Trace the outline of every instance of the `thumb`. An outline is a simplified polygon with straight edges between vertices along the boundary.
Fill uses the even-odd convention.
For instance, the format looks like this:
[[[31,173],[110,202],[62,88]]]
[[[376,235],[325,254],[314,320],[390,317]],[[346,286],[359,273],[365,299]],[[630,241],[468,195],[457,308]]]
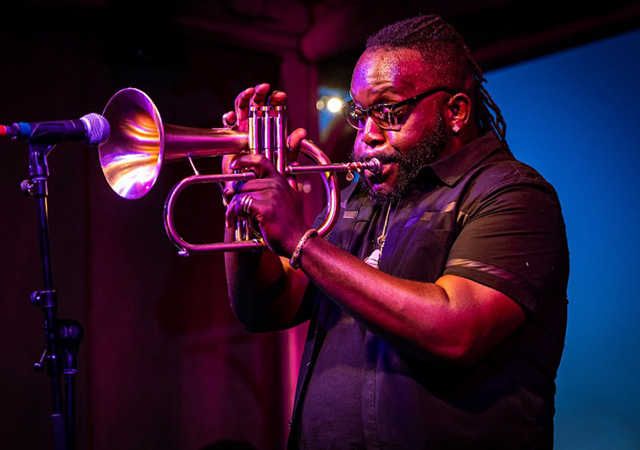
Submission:
[[[302,128],[298,128],[292,132],[289,136],[288,141],[288,146],[290,151],[289,160],[294,161],[296,160],[300,150],[302,143],[303,139],[305,138],[307,134],[306,130]]]

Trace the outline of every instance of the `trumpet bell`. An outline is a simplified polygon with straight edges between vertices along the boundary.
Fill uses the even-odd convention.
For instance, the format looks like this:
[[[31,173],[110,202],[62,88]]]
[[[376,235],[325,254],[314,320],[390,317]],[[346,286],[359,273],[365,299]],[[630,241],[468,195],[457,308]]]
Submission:
[[[128,199],[137,199],[145,195],[154,185],[164,163],[192,158],[218,156],[248,151],[248,137],[246,133],[224,128],[214,128],[206,129],[185,127],[164,123],[156,106],[147,94],[135,88],[127,88],[119,91],[110,99],[104,110],[103,115],[110,124],[111,134],[108,140],[99,146],[99,157],[103,172],[108,183],[117,194]]]
[[[116,93],[107,104],[104,110],[103,115],[111,125],[111,134],[108,140],[99,146],[99,158],[104,175],[112,189],[120,196],[129,199],[137,199],[145,195],[154,185],[160,172],[163,160],[164,150],[164,129],[158,109],[147,95],[141,91],[133,88],[127,88]]]

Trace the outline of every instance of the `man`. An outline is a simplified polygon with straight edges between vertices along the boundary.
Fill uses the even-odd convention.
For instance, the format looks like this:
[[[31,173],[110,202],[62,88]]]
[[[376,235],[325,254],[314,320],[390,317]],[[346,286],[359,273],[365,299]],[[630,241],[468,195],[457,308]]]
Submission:
[[[504,120],[483,86],[482,74],[459,34],[437,16],[421,16],[392,25],[371,37],[354,70],[351,85],[352,101],[344,107],[348,122],[358,130],[353,151],[354,160],[367,161],[375,157],[382,162],[381,174],[366,172],[342,193],[340,220],[327,239],[321,239],[303,219],[299,196],[263,157],[247,154],[234,159],[226,170],[253,170],[258,178],[228,190],[233,197],[227,209],[227,238],[232,239],[232,226],[238,217],[253,217],[271,250],[259,254],[231,253],[226,255],[228,287],[233,309],[241,322],[252,331],[283,329],[310,320],[309,333],[301,367],[289,446],[293,448],[493,449],[552,448],[555,380],[564,342],[568,253],[561,209],[554,190],[536,171],[512,158],[504,138]],[[262,85],[242,92],[227,120],[246,128],[247,107],[265,103],[270,86]],[[292,150],[298,148],[305,131],[297,130],[289,137]],[[283,104],[286,94],[275,91],[268,100],[273,104]]]

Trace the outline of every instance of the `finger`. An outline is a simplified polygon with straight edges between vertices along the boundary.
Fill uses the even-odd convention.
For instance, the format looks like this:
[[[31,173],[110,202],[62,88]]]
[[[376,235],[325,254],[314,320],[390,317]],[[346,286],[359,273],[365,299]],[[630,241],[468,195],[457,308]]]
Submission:
[[[302,140],[306,137],[307,133],[305,129],[301,128],[298,128],[291,133],[288,138],[288,145],[291,150],[298,150],[301,146]]]
[[[224,114],[223,114],[222,118],[223,126],[226,128],[233,128],[236,124],[237,120],[237,116],[235,111],[229,111]]]
[[[280,183],[272,178],[257,178],[257,179],[241,182],[230,183],[227,187],[224,192],[227,197],[229,197],[258,192],[262,193],[265,191],[278,189],[277,188]]]
[[[238,155],[236,154],[231,154],[229,155],[225,155],[222,157],[221,164],[221,168],[222,168],[221,172],[225,174],[230,173],[232,173],[232,170],[230,169],[230,165],[232,161],[238,157]]]
[[[247,88],[239,94],[236,98],[234,103],[236,116],[239,122],[243,121],[247,119],[249,114],[249,107],[252,98],[254,94],[254,88]]]
[[[288,146],[290,151],[289,158],[290,161],[295,161],[301,148],[303,139],[305,138],[307,134],[306,130],[302,128],[298,128],[291,133],[288,138]]]
[[[238,218],[248,219],[257,214],[257,204],[261,201],[261,197],[260,193],[253,192],[248,194],[237,195],[230,201],[225,214],[225,224],[227,228],[231,228],[236,225]]]
[[[254,90],[254,94],[251,100],[251,106],[264,106],[267,95],[270,89],[270,85],[266,83],[263,83],[256,86]]]
[[[272,106],[284,106],[286,103],[287,94],[285,92],[276,90],[272,93],[270,97],[269,96],[268,104]]]
[[[242,198],[239,196],[235,196],[230,201],[225,214],[225,224],[227,228],[232,228],[236,225],[238,218],[242,217],[242,208],[241,204]]]
[[[243,191],[243,186],[246,181],[228,181],[224,183],[223,191],[223,195],[228,203],[230,198],[234,197],[234,196]]]
[[[229,169],[233,171],[251,171],[255,173],[256,177],[261,178],[272,176],[275,176],[278,172],[270,161],[262,155],[258,154],[242,154],[242,155],[230,162]]]
[[[237,223],[241,213],[240,200],[242,200],[237,197],[233,197],[229,203],[226,210],[225,215],[225,226],[228,228],[234,228]]]
[[[238,192],[238,187],[245,181],[237,181],[227,180],[222,183],[223,193],[227,200]],[[234,170],[231,168],[231,164],[234,160],[239,158],[242,155],[238,154],[223,155],[221,166],[221,174],[233,174]]]

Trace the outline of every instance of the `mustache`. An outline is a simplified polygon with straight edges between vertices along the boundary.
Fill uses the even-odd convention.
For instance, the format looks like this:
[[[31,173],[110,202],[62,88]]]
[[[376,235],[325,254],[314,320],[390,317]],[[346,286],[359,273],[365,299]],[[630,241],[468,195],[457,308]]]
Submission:
[[[370,161],[373,157],[379,160],[381,164],[397,163],[402,161],[402,156],[399,152],[395,151],[391,151],[379,152],[372,154],[366,156],[356,157],[355,152],[352,150],[349,156],[349,158],[351,161],[364,163]]]

